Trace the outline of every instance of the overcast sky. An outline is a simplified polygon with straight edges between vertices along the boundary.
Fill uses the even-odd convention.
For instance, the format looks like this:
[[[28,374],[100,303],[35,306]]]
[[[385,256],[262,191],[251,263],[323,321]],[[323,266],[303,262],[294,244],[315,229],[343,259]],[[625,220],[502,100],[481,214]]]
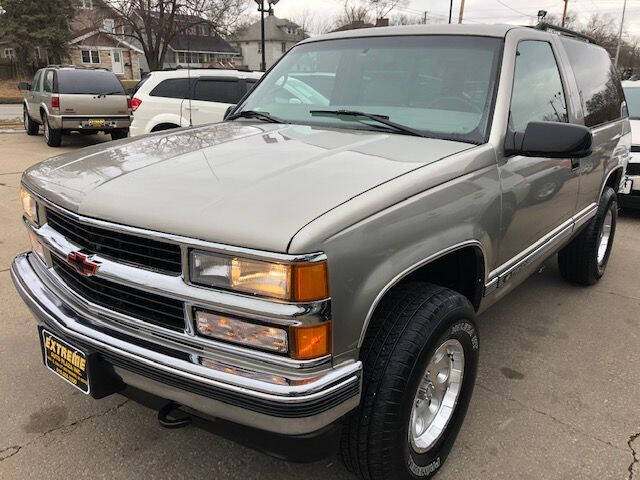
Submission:
[[[464,22],[529,24],[536,21],[537,10],[543,9],[557,16],[561,16],[563,7],[563,0],[466,0]],[[280,0],[275,7],[276,15],[280,17],[294,17],[306,8],[315,15],[322,16],[329,16],[336,15],[341,9],[344,0]],[[577,14],[580,19],[586,19],[594,13],[608,14],[618,22],[622,13],[623,0],[569,0],[569,12]],[[426,10],[431,18],[448,22],[449,0],[409,0],[405,6],[395,11],[410,15],[421,15]],[[640,0],[627,0],[627,12],[625,20],[625,29],[629,34],[640,35]],[[454,0],[453,10],[456,21],[459,9],[460,0]]]

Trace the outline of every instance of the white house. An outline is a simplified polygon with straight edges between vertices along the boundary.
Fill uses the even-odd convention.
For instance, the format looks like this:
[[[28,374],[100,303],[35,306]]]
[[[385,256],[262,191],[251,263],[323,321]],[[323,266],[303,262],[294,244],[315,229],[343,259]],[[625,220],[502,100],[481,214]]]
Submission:
[[[297,43],[308,37],[304,32],[300,26],[286,19],[282,19],[278,18],[273,15],[268,15],[265,19],[265,39],[266,69],[270,67],[286,52]],[[262,56],[261,43],[261,22],[259,21],[238,32],[229,42],[240,51],[243,58],[243,65],[252,70],[259,70],[261,67]]]

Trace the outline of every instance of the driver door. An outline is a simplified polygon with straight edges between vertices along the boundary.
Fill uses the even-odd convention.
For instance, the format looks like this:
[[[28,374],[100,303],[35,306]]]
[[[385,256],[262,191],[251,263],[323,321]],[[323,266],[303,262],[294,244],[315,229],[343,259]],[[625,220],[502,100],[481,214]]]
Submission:
[[[559,159],[539,157],[525,157],[517,155],[502,159],[499,167],[502,185],[502,205],[500,266],[527,254],[529,250],[545,244],[545,238],[564,224],[571,221],[576,209],[579,187],[579,161],[568,159]],[[517,45],[512,95],[509,113],[509,125],[507,135],[524,131],[529,122],[542,121],[569,122],[569,112],[567,102],[566,86],[557,63],[553,45],[547,41],[537,40],[521,40]]]

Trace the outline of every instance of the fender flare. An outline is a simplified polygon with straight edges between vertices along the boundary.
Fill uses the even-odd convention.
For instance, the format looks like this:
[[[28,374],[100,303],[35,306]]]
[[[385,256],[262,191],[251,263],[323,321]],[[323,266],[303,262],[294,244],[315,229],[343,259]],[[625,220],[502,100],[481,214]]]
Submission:
[[[361,348],[365,336],[373,314],[382,299],[391,288],[399,283],[409,275],[419,269],[445,256],[468,247],[475,247],[480,253],[484,267],[484,271],[481,276],[481,285],[478,286],[483,290],[486,282],[486,252],[481,242],[477,240],[468,240],[449,247],[429,256],[405,269],[390,280],[376,296],[367,313],[360,334],[358,342],[358,348]]]

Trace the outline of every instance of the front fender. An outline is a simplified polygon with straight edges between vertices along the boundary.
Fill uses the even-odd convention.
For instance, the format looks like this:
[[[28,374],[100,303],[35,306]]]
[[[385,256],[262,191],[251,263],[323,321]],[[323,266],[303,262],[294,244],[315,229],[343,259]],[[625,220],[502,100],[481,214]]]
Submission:
[[[334,352],[339,362],[341,355],[356,357],[370,317],[379,302],[390,288],[416,269],[457,248],[473,245],[482,252],[486,271],[490,271],[495,263],[500,221],[500,182],[493,149],[485,145],[426,166],[362,194],[321,217],[303,229],[291,242],[290,252],[319,250],[327,254],[328,259],[334,335]],[[372,212],[362,220],[348,222],[368,210]],[[345,226],[337,231],[331,232],[340,222]]]

